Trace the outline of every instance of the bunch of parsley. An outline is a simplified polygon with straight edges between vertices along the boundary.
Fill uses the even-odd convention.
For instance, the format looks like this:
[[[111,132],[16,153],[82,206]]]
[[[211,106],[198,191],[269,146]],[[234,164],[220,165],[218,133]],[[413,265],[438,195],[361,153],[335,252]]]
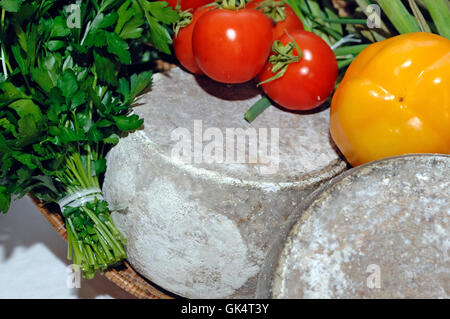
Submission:
[[[131,113],[131,107],[137,96],[151,84],[151,72],[129,74],[129,65],[143,61],[150,48],[145,42],[164,53],[170,53],[169,47],[171,40],[168,26],[178,20],[178,14],[167,6],[166,2],[151,2],[144,0],[91,0],[74,2],[47,0],[34,1],[12,0],[0,0],[0,212],[7,213],[12,198],[19,197],[31,192],[46,203],[55,202],[66,196],[87,188],[99,187],[106,165],[105,157],[110,147],[117,143],[121,134],[138,129],[144,121]],[[70,207],[63,212],[68,235],[68,255],[82,270],[85,277],[91,278],[97,270],[103,271],[108,267],[121,262],[126,256],[124,249],[126,242],[111,220],[108,205],[105,201],[98,200],[78,208]]]

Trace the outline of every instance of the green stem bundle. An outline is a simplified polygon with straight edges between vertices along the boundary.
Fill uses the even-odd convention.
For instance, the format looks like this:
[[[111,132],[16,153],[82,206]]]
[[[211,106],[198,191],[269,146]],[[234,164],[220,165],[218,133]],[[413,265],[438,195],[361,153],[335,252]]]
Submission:
[[[101,199],[96,200],[85,204],[80,207],[62,207],[67,231],[68,251],[68,258],[72,260],[77,267],[81,267],[83,276],[87,278],[92,278],[97,270],[103,272],[109,267],[117,264],[127,257],[124,248],[126,241],[114,224],[111,218],[107,203]],[[58,175],[58,179],[62,181],[66,186],[67,195],[69,196],[83,190],[95,188],[99,189],[100,185],[98,178],[92,170],[92,163],[97,157],[96,152],[92,152],[89,145],[85,156],[78,153],[73,153],[67,158],[65,171]]]
[[[443,0],[424,0],[424,3],[431,16],[439,34],[446,38],[450,40],[450,5]]]
[[[401,0],[377,0],[377,2],[381,7],[383,11],[387,16],[398,31],[400,33],[421,32],[419,25],[412,15],[409,12]]]

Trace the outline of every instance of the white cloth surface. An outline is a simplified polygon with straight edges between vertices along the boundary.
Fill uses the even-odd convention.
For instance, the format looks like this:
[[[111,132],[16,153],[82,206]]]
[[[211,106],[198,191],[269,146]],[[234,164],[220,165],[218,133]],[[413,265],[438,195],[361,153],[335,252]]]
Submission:
[[[32,299],[37,298],[89,299],[94,298],[134,298],[104,277],[97,273],[94,279],[90,280],[82,279],[80,288],[69,288],[67,282],[71,274],[68,267],[71,263],[67,258],[67,247],[65,242],[40,213],[27,196],[11,204],[10,210],[6,215],[0,214],[0,298],[28,298]]]

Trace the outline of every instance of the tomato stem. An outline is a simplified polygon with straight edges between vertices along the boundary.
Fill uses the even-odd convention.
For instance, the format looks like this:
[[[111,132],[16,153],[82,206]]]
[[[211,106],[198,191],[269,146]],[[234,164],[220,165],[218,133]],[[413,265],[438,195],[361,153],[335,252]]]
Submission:
[[[267,97],[263,97],[255,103],[245,114],[245,120],[246,120],[250,123],[253,121],[268,108],[271,104],[270,100]]]
[[[217,4],[220,8],[230,10],[237,10],[245,8],[246,1],[244,0],[220,0],[215,2],[217,3]]]
[[[288,68],[289,64],[300,61],[303,55],[302,51],[294,39],[290,36],[288,32],[285,32],[292,41],[284,45],[278,40],[273,43],[272,50],[275,54],[269,57],[269,61],[272,65],[272,72],[276,75],[262,82],[258,83],[258,86],[280,78],[284,75]],[[297,51],[298,55],[294,55],[294,49],[298,50]]]
[[[180,17],[178,21],[174,23],[173,28],[173,30],[175,34],[175,36],[177,36],[180,29],[187,27],[193,20],[193,14],[189,12],[193,9],[189,9],[184,11],[182,11],[179,3],[179,1],[176,7],[176,10]]]
[[[265,15],[271,19],[276,22],[284,21],[286,18],[285,9],[286,4],[282,1],[266,0],[262,2],[255,8],[260,9],[262,9]]]

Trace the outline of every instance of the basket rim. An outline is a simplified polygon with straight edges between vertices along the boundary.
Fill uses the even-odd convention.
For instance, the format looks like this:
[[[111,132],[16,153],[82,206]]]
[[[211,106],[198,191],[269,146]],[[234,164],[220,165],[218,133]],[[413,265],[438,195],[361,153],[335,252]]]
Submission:
[[[129,262],[126,259],[121,266],[107,269],[103,275],[109,280],[130,294],[140,299],[175,299],[179,297],[167,291],[146,279],[133,269]],[[27,194],[40,212],[65,241],[67,241],[67,234],[64,223],[62,214],[58,211],[51,210],[32,193]]]

